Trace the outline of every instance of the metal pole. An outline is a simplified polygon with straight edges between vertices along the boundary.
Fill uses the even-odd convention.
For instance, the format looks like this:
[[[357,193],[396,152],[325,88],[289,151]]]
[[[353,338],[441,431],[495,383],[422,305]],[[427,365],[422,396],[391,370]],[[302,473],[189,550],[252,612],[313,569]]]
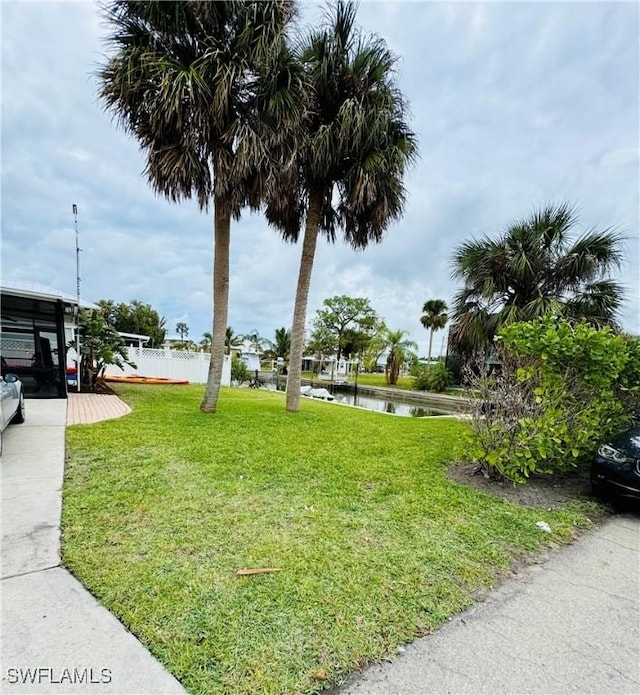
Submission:
[[[76,374],[77,390],[79,393],[81,388],[80,381],[81,377],[80,370],[80,325],[79,321],[80,307],[80,255],[77,211],[77,205],[73,203],[72,208],[74,217],[76,246],[76,275],[77,285],[76,290],[77,302],[75,316],[76,314]]]

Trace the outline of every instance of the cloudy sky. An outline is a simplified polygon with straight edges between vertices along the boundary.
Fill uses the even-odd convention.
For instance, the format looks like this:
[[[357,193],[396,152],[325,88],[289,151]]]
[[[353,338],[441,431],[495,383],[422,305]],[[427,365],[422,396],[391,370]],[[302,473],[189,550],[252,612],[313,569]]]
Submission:
[[[381,245],[357,253],[342,245],[319,244],[310,296],[309,319],[325,298],[338,294],[367,297],[392,329],[405,328],[426,354],[427,335],[418,322],[423,302],[433,297],[450,301],[457,286],[450,278],[450,259],[455,246],[470,237],[496,233],[545,203],[569,201],[580,210],[580,232],[593,227],[614,227],[627,235],[627,261],[619,276],[629,294],[622,318],[625,328],[639,334],[639,5],[634,2],[362,2],[358,14],[363,30],[381,35],[399,57],[399,82],[411,105],[413,129],[419,134],[421,159],[407,177],[408,199],[405,217],[390,229]],[[171,335],[178,321],[186,322],[195,341],[212,328],[212,217],[200,213],[193,203],[174,205],[156,197],[141,174],[145,163],[136,143],[115,126],[98,102],[95,72],[104,59],[106,27],[94,2],[2,2],[2,278],[41,282],[75,294],[75,245],[72,204],[79,206],[82,294],[85,299],[141,300],[152,304],[165,318]],[[270,339],[278,326],[290,326],[300,247],[284,245],[260,216],[247,214],[232,230],[230,324],[240,334],[256,329]],[[323,9],[317,4],[303,3],[303,20],[316,22]],[[434,340],[434,353],[441,349],[443,332]]]

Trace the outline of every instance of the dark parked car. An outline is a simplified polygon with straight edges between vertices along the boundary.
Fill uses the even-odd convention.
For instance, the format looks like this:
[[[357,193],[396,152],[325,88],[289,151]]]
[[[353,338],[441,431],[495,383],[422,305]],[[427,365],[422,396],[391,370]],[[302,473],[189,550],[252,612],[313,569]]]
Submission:
[[[617,436],[608,442],[600,446],[593,461],[591,471],[591,482],[594,492],[605,498],[617,501],[632,500],[636,503],[640,502],[640,426],[631,429]]]

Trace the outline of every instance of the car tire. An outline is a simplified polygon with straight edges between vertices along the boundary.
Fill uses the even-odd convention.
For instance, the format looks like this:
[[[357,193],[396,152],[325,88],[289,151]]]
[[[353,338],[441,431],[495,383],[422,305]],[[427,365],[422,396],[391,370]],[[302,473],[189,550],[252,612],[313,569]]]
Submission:
[[[18,408],[11,421],[10,420],[10,424],[22,424],[25,420],[25,415],[24,396],[21,392]]]

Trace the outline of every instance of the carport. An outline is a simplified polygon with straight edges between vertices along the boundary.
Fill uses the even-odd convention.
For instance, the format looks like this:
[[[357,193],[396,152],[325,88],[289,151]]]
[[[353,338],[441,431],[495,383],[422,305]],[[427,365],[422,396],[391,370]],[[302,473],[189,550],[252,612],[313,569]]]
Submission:
[[[67,398],[66,374],[67,362],[67,342],[72,339],[74,330],[74,316],[77,304],[76,298],[48,286],[33,282],[17,282],[5,281],[0,288],[0,351],[2,376],[10,372],[18,375],[24,384],[25,397],[35,398]]]

